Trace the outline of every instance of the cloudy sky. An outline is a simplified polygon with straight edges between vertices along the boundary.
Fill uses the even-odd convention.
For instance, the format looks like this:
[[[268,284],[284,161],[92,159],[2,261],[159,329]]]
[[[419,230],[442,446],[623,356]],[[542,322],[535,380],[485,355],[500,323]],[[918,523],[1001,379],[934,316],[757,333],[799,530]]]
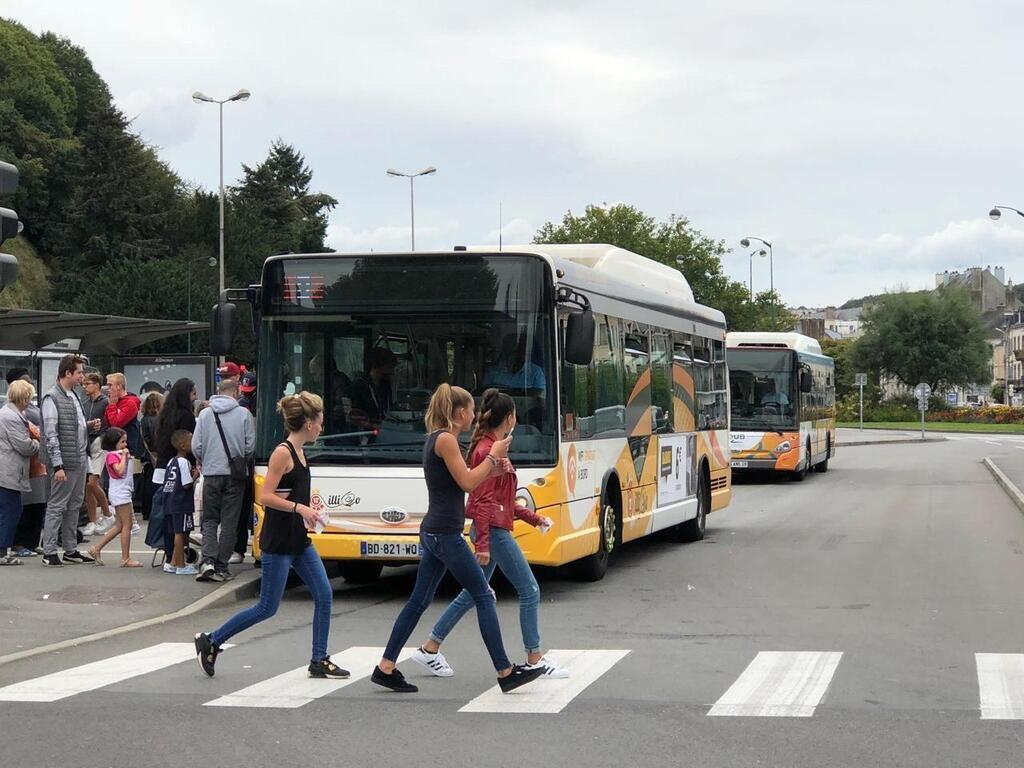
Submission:
[[[301,149],[314,171],[314,187],[341,200],[331,219],[328,244],[340,250],[407,249],[409,236],[408,184],[385,175],[387,167],[413,171],[434,164],[439,173],[416,182],[417,247],[422,248],[497,242],[501,204],[505,243],[527,241],[542,223],[594,203],[628,202],[661,219],[675,212],[733,249],[724,262],[734,278],[747,282],[748,252],[737,242],[747,234],[775,243],[775,285],[791,304],[822,305],[890,288],[932,286],[935,270],[1002,264],[1013,281],[1024,281],[1024,219],[1011,214],[995,224],[985,215],[993,203],[1024,208],[1024,86],[1019,75],[1024,4],[1010,0],[977,0],[971,3],[895,0],[612,2],[426,3],[392,0],[382,12],[354,2],[105,2],[89,7],[63,0],[6,0],[0,13],[37,31],[52,30],[83,46],[140,132],[184,178],[217,187],[217,109],[190,101],[193,89],[224,97],[245,86],[253,99],[225,107],[225,169],[230,183],[242,163],[257,164],[278,136]],[[754,264],[754,288],[765,289],[769,280],[767,259]]]

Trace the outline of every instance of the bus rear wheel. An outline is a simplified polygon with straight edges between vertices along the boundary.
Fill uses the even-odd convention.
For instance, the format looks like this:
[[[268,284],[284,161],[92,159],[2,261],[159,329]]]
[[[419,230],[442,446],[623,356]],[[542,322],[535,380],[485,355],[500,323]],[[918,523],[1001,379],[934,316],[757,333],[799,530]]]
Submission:
[[[693,542],[702,540],[705,536],[706,524],[706,517],[710,510],[711,504],[710,478],[706,464],[702,464],[698,485],[697,498],[697,514],[695,518],[680,524],[677,528],[677,537],[680,542]]]
[[[598,581],[602,579],[607,571],[612,553],[619,541],[618,510],[612,498],[612,490],[608,488],[602,498],[599,523],[600,529],[600,539],[597,552],[573,563],[572,571],[577,578],[584,581]]]

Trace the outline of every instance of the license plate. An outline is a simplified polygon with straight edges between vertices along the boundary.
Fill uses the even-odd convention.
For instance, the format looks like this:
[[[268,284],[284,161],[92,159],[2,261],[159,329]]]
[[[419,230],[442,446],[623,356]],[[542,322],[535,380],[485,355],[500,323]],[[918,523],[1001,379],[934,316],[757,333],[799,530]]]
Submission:
[[[748,461],[743,461],[735,460],[731,462],[731,468],[748,468],[749,464]]]
[[[405,542],[401,543],[389,542],[373,542],[361,541],[360,546],[361,556],[373,558],[393,558],[402,559],[419,557],[418,542]]]

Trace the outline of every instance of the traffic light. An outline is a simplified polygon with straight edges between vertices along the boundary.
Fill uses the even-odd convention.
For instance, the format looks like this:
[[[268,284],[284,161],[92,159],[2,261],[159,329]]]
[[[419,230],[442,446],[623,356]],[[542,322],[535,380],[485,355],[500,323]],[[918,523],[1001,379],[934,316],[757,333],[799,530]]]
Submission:
[[[16,212],[8,208],[0,207],[0,244],[18,235],[23,228]],[[17,189],[19,181],[19,173],[17,168],[12,164],[0,161],[0,196],[12,195]],[[0,291],[15,282],[17,278],[18,268],[17,258],[12,255],[0,253]]]

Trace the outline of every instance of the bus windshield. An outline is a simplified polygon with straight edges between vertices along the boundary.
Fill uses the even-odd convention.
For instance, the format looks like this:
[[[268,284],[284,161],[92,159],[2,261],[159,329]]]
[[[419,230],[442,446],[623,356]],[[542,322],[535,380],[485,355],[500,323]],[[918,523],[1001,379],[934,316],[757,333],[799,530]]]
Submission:
[[[432,391],[443,381],[463,387],[477,398],[492,385],[513,396],[519,422],[509,454],[513,462],[522,465],[550,465],[556,462],[556,434],[553,315],[551,283],[544,261],[525,257],[490,257],[466,254],[462,256],[340,257],[282,260],[268,264],[261,335],[257,459],[263,463],[284,434],[273,406],[282,395],[305,389],[321,395],[326,403],[323,436],[306,451],[314,464],[420,464],[426,432],[424,417]]]
[[[794,353],[787,349],[763,349],[730,348],[728,352],[729,377],[731,396],[731,424],[733,430],[766,431],[793,430],[797,428],[796,395],[794,368]]]

